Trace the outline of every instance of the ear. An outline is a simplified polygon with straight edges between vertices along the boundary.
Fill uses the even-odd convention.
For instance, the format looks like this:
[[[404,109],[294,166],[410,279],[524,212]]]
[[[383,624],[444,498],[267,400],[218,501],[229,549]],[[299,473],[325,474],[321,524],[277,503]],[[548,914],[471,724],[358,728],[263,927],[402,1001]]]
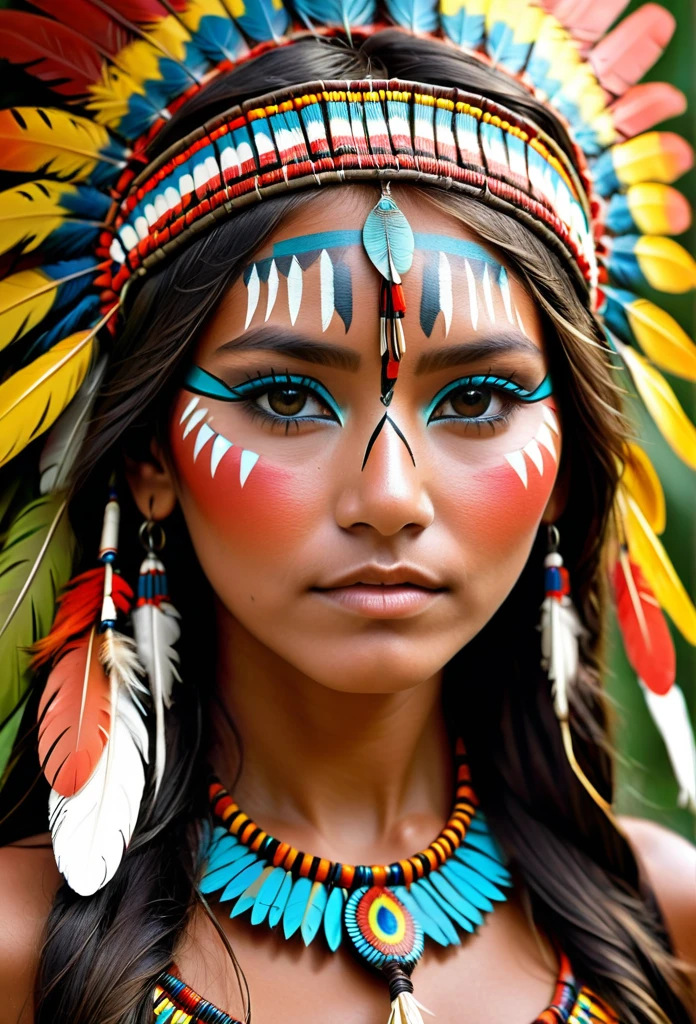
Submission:
[[[176,495],[173,475],[169,467],[161,446],[154,438],[150,445],[150,460],[137,461],[126,455],[125,460],[126,477],[136,504],[144,518],[158,521],[167,518],[174,510],[176,503]]]

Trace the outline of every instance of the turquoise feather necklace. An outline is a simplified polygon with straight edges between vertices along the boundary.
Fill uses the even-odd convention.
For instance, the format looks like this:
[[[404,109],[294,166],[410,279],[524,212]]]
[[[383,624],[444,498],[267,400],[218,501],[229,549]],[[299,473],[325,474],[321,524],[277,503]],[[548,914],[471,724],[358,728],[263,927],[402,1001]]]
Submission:
[[[203,894],[219,893],[219,902],[231,904],[230,917],[235,918],[249,912],[251,925],[281,926],[286,940],[299,932],[307,947],[321,932],[330,951],[338,950],[347,934],[355,952],[366,964],[381,971],[389,982],[391,1003],[390,1024],[422,1024],[419,1005],[415,999],[410,975],[423,952],[425,936],[442,946],[460,943],[460,932],[474,933],[497,902],[506,900],[504,889],[513,884],[501,850],[490,831],[470,781],[470,772],[463,743],[459,740],[455,748],[456,792],[452,813],[438,836],[424,851],[389,865],[346,865],[306,853],[271,836],[246,815],[217,779],[211,783],[209,793],[215,825],[207,849],[200,888]]]

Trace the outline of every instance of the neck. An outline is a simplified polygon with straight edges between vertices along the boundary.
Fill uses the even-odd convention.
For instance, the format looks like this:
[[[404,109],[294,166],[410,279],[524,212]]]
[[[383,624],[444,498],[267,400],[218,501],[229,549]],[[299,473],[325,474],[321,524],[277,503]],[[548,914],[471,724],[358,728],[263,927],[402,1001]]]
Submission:
[[[356,693],[336,691],[317,683],[278,657],[235,621],[228,618],[219,627],[218,696],[239,738],[224,724],[218,728],[211,760],[224,785],[232,787],[236,802],[267,831],[310,852],[351,863],[385,861],[409,855],[433,839],[449,814],[453,793],[452,758],[440,706],[440,673],[403,693],[380,693],[377,679],[373,691]],[[217,725],[227,716],[213,713]]]

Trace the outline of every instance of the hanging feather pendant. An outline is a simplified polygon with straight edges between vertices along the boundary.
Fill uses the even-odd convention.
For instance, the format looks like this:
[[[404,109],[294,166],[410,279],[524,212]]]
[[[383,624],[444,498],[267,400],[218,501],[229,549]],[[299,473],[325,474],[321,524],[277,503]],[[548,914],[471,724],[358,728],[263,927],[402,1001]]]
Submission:
[[[179,616],[168,597],[166,576],[163,564],[154,552],[150,552],[141,565],[136,608],[133,613],[132,619],[138,656],[149,678],[151,697],[155,712],[156,730],[154,792],[156,796],[164,774],[165,764],[165,734],[164,711],[171,707],[173,683],[180,680],[178,669],[179,657],[173,646],[180,637]]]
[[[558,551],[551,551],[544,560],[546,596],[542,605],[541,626],[542,667],[547,671],[552,687],[555,713],[560,720],[568,720],[568,694],[577,676],[579,660],[579,639],[584,631],[569,595],[570,591],[567,572],[563,566],[563,561]]]
[[[391,402],[401,359],[405,350],[405,340],[402,322],[406,308],[401,276],[411,268],[415,245],[414,235],[409,223],[392,198],[388,184],[382,186],[382,197],[367,217],[363,229],[363,244],[369,258],[382,277],[380,293],[380,343],[381,373],[380,396],[382,403],[387,407]]]

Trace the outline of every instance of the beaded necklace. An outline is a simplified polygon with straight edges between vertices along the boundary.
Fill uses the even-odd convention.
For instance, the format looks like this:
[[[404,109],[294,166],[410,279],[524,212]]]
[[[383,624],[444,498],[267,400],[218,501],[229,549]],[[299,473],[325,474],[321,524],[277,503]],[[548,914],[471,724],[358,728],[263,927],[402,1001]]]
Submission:
[[[513,884],[501,850],[490,831],[473,789],[464,745],[460,739],[455,747],[456,787],[454,806],[445,827],[425,850],[388,865],[347,865],[308,854],[274,838],[247,816],[217,779],[210,786],[211,807],[216,824],[208,847],[200,889],[204,894],[219,893],[219,902],[231,902],[231,918],[249,911],[252,925],[282,926],[286,940],[299,931],[306,946],[322,931],[330,951],[338,950],[346,933],[362,962],[381,971],[389,983],[391,1003],[390,1024],[418,1024],[422,1021],[410,976],[422,954],[426,936],[442,946],[460,943],[459,931],[474,933],[497,901],[507,900],[503,889]]]

